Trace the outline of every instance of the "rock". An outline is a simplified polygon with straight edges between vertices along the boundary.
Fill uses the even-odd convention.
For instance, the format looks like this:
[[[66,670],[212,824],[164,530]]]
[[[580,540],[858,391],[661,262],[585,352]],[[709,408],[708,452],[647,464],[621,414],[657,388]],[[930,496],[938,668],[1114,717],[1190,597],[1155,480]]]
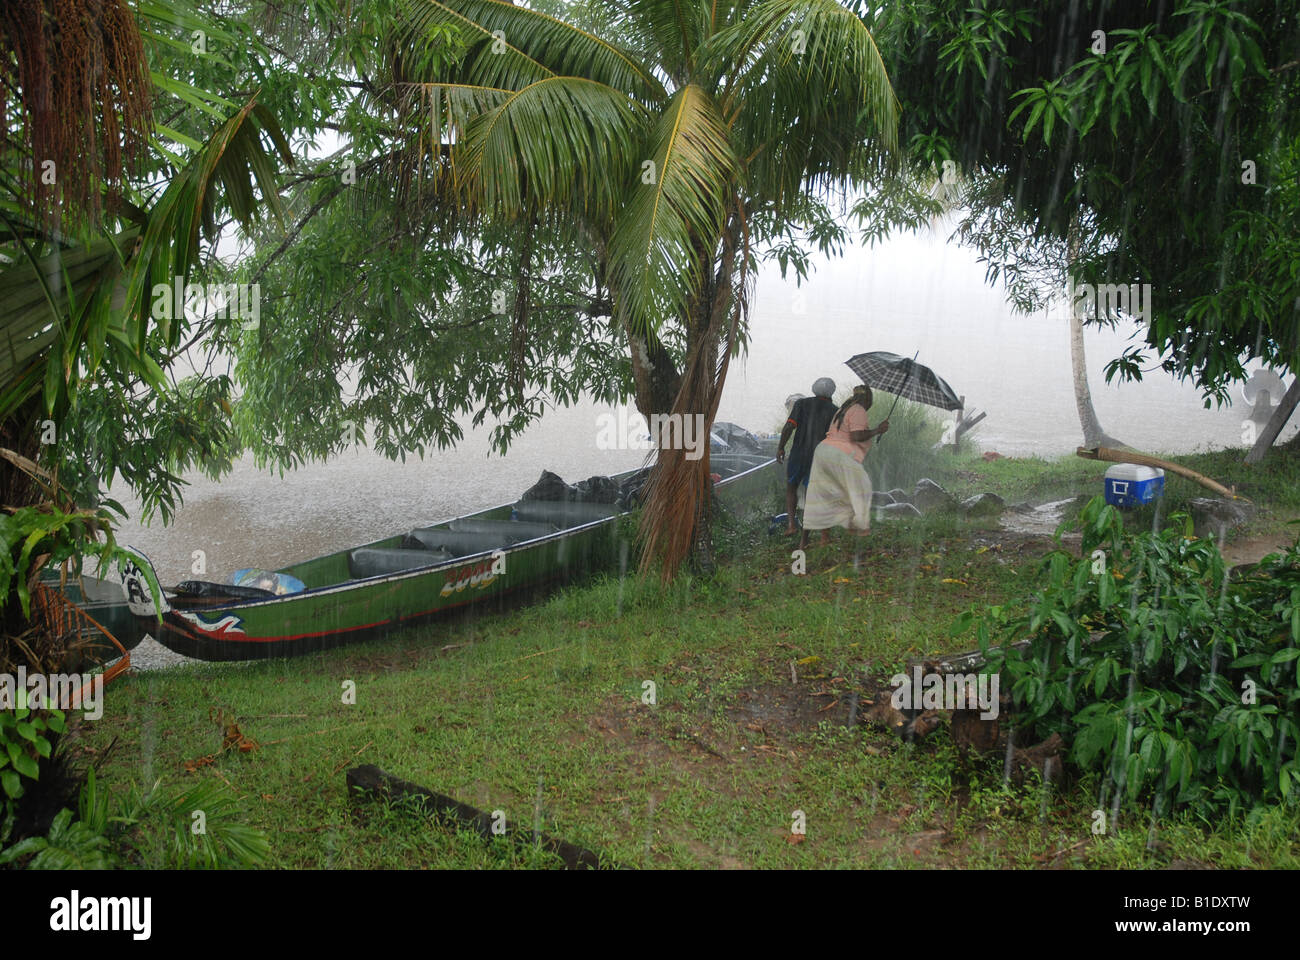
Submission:
[[[921,512],[912,503],[893,503],[875,508],[882,514],[907,518],[918,518],[922,516]]]
[[[574,487],[572,499],[579,502],[606,504],[613,504],[618,501],[621,493],[619,484],[609,477],[596,475],[577,483]]]
[[[1027,502],[1019,502],[1006,507],[1009,511],[1021,514],[1033,513],[1036,508],[1031,504]]]
[[[969,517],[983,517],[1000,516],[1005,508],[1005,501],[998,495],[986,492],[968,498],[962,502],[961,506],[964,513]]]
[[[1255,515],[1256,507],[1245,501],[1232,501],[1216,498],[1193,498],[1189,503],[1193,519],[1195,536],[1204,538],[1212,536],[1217,537],[1244,524]]]
[[[957,509],[958,501],[938,484],[926,477],[917,481],[911,501],[922,513],[928,514],[932,512]]]
[[[543,470],[539,481],[521,495],[520,500],[565,501],[572,499],[573,489],[557,475],[549,471]]]
[[[873,491],[872,496],[872,506],[881,507],[894,504],[895,500],[890,494],[885,492]]]
[[[911,503],[911,495],[900,488],[895,488],[886,492],[893,498],[894,503]]]

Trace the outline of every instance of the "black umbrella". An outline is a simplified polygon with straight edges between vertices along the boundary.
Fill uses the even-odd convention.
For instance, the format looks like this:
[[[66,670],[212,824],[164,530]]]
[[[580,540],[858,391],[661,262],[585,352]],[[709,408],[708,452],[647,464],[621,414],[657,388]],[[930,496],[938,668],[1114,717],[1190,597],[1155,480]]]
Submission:
[[[949,385],[929,368],[916,362],[915,358],[908,358],[884,351],[858,354],[845,363],[867,386],[895,394],[895,406],[899,397],[947,410],[962,409],[962,402]]]

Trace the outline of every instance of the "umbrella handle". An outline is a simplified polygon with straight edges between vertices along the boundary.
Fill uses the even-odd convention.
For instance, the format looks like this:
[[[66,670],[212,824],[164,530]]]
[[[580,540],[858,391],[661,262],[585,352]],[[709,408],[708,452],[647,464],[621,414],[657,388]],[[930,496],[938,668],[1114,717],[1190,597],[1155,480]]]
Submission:
[[[908,373],[900,387],[900,391],[895,395],[895,399],[885,420],[890,418],[901,396],[902,391],[906,386],[915,367],[915,363],[916,359],[919,355],[919,349],[913,357],[913,367],[909,368]],[[877,442],[883,439],[883,434],[881,437],[877,438]]]

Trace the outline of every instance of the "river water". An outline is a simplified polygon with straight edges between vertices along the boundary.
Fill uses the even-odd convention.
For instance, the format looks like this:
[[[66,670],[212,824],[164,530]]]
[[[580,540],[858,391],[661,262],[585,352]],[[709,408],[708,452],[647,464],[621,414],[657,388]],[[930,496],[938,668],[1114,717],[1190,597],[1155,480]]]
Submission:
[[[1072,386],[1067,322],[1044,313],[1024,317],[1009,310],[1000,291],[987,285],[974,253],[944,244],[940,236],[902,236],[874,249],[850,248],[840,260],[818,260],[815,274],[799,288],[773,268],[758,276],[753,303],[749,354],[731,368],[718,416],[762,433],[780,429],[788,394],[809,392],[813,379],[830,375],[844,391],[856,379],[842,362],[860,352],[879,350],[918,356],[987,416],[971,435],[981,448],[1012,456],[1057,456],[1072,453],[1081,439]],[[569,482],[637,467],[645,460],[643,451],[599,449],[599,416],[610,409],[589,403],[555,410],[518,440],[506,456],[489,455],[489,428],[471,429],[457,448],[401,463],[358,449],[283,476],[257,470],[247,456],[218,484],[194,474],[172,526],[139,524],[137,502],[115,490],[133,516],[121,526],[120,540],[146,552],[166,584],[195,576],[196,551],[202,551],[203,579],[222,580],[241,567],[274,568],[516,498],[548,468]],[[1131,329],[1086,331],[1085,339],[1094,405],[1106,432],[1141,451],[1172,454],[1242,445],[1242,422],[1249,410],[1238,393],[1235,406],[1204,409],[1199,391],[1156,370],[1137,384],[1106,386],[1102,367],[1129,343]]]

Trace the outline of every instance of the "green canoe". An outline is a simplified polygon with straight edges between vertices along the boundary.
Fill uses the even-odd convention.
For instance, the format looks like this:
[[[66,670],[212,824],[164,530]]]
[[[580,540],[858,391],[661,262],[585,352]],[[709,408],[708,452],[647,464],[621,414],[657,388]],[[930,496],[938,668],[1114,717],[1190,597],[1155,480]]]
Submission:
[[[223,585],[186,583],[164,593],[160,621],[143,570],[137,565],[122,570],[123,589],[141,627],[172,651],[202,660],[223,661],[292,656],[375,636],[427,620],[447,610],[503,597],[509,593],[617,564],[629,549],[618,506],[550,501],[520,501],[422,528],[276,570],[303,583],[305,590],[284,595]],[[780,489],[784,477],[767,455],[712,454],[709,469],[721,477],[714,488],[722,501],[749,501]],[[634,470],[613,479],[633,476]]]

